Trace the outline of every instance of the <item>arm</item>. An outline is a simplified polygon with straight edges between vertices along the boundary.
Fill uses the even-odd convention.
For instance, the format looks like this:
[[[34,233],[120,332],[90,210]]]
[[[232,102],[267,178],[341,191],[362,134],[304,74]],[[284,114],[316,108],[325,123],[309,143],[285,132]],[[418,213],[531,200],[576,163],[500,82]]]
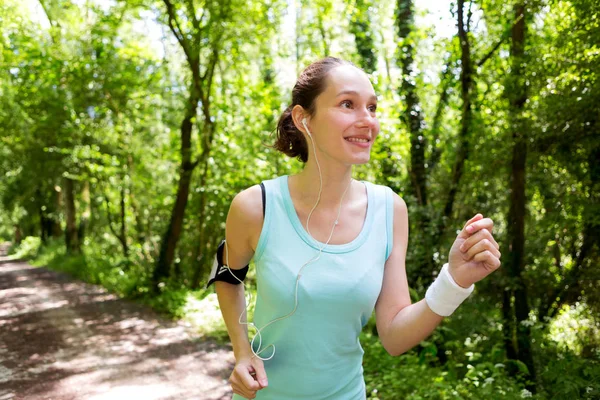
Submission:
[[[239,323],[239,316],[244,312],[241,320],[246,321],[246,304],[244,287],[241,285],[232,285],[225,282],[217,281],[215,283],[220,309],[223,316],[232,345],[235,358],[237,360],[244,357],[250,357],[253,355],[249,343],[247,326]]]
[[[439,325],[443,318],[430,309],[424,299],[414,304],[411,304],[405,266],[405,260],[408,241],[408,214],[406,204],[398,195],[394,193],[393,250],[385,264],[385,269],[382,289],[375,307],[377,328],[382,344],[389,354],[394,356],[402,354],[416,345],[429,336],[435,328]]]
[[[248,227],[262,225],[262,214],[258,215],[258,222],[255,211],[257,207],[252,207],[255,200],[253,195],[254,187],[238,193],[232,201],[226,222],[226,244],[222,260],[233,270],[242,268],[249,263],[254,254],[250,241],[253,230]],[[215,287],[220,307],[231,341],[236,359],[242,356],[252,355],[248,338],[248,331],[246,325],[239,324],[239,318],[243,311],[242,321],[246,321],[246,304],[244,294],[244,288],[243,284],[235,285],[220,281],[216,281]]]
[[[405,258],[408,241],[408,215],[405,202],[398,196],[394,194],[394,210],[393,249],[385,265],[384,280],[380,296],[375,307],[377,328],[384,348],[392,355],[400,355],[413,347],[429,336],[444,318],[433,311],[425,299],[411,305],[405,267]],[[467,222],[452,245],[449,256],[449,274],[454,286],[462,292],[500,267],[500,256],[499,247],[492,235],[493,221],[478,214]]]
[[[236,365],[230,379],[234,392],[249,398],[254,398],[255,391],[267,386],[263,363],[260,359],[254,358],[250,345],[247,326],[239,323],[242,312],[241,321],[246,322],[247,315],[243,284],[235,285],[220,281],[215,282],[219,305],[228,331],[236,361]],[[223,256],[225,262],[232,270],[245,267],[250,261],[254,254],[251,238],[255,235],[259,235],[262,228],[262,197],[260,187],[256,185],[235,195],[231,204],[226,223],[226,244]],[[251,376],[256,373],[256,380]],[[261,381],[261,386],[257,381]]]

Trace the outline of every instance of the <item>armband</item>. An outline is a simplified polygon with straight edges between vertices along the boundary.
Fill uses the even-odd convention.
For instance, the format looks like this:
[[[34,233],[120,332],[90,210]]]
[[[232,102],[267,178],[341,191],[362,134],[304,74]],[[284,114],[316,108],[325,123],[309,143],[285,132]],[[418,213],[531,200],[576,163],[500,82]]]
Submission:
[[[247,264],[244,268],[238,269],[231,269],[223,263],[223,258],[225,247],[225,240],[222,240],[217,249],[208,282],[205,287],[206,288],[216,281],[221,281],[236,285],[242,283],[245,278],[249,268]]]

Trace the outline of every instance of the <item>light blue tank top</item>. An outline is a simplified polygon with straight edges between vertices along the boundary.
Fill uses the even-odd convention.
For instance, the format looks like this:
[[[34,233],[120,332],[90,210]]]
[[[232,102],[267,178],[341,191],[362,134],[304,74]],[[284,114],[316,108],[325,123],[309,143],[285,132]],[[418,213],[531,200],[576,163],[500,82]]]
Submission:
[[[273,342],[276,348],[275,356],[264,364],[270,386],[257,392],[257,400],[362,400],[366,398],[362,364],[363,350],[359,342],[359,334],[371,315],[382,286],[384,265],[392,250],[393,206],[392,190],[387,187],[362,181],[367,190],[368,206],[362,230],[354,240],[346,244],[325,246],[319,260],[309,264],[303,270],[298,289],[298,308],[292,316],[269,325],[262,332],[263,349]],[[254,257],[257,277],[257,296],[253,323],[260,328],[276,318],[288,314],[293,310],[296,277],[302,265],[317,254],[323,243],[317,241],[308,234],[300,222],[291,200],[287,175],[264,182],[266,197],[265,219]],[[270,347],[261,354],[264,359],[273,352]],[[242,400],[242,396],[234,395],[232,400]],[[254,335],[254,329],[249,328],[250,334]]]

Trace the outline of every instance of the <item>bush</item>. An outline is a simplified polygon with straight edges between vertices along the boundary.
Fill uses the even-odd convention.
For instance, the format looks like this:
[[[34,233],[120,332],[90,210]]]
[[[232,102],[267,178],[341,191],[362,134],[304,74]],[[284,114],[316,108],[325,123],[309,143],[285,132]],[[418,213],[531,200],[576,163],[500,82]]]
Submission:
[[[588,400],[600,398],[600,354],[597,352],[594,358],[584,358],[570,351],[563,351],[558,345],[548,342],[541,354],[542,358],[540,363],[541,367],[540,375],[542,380],[545,391],[548,392],[550,398],[554,400],[560,400],[583,399]]]
[[[375,321],[371,318],[361,336],[361,343],[365,351],[363,364],[368,398],[375,400],[457,399],[521,399],[525,397],[543,399],[539,395],[534,396],[526,390],[523,382],[528,381],[526,368],[513,377],[509,375],[503,347],[502,332],[494,321],[494,310],[487,310],[484,303],[472,301],[464,305],[453,317],[446,320],[433,331],[432,335],[409,351],[397,357],[391,357],[383,347],[378,337],[372,333]]]
[[[9,249],[9,254],[12,254],[15,259],[30,259],[36,257],[38,255],[42,242],[39,237],[27,236],[22,240],[20,244],[16,246]]]

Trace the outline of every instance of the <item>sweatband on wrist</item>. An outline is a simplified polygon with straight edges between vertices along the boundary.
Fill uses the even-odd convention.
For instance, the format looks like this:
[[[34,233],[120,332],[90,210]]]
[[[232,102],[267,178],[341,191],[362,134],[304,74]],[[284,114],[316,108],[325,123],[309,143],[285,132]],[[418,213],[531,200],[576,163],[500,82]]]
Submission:
[[[426,292],[425,298],[428,305],[433,312],[441,316],[450,316],[458,307],[474,290],[474,283],[468,288],[464,288],[458,285],[454,280],[448,270],[448,263],[443,265],[439,274],[433,283],[429,287]]]

